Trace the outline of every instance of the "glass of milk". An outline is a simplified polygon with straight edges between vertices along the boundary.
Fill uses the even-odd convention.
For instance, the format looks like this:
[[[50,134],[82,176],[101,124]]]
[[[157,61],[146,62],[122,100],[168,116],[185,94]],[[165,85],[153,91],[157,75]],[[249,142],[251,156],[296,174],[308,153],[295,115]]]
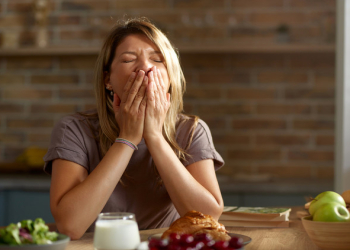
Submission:
[[[140,243],[140,237],[137,223],[135,219],[135,215],[131,213],[119,212],[115,212],[111,213],[100,213],[97,219],[95,224],[94,241],[94,250],[133,250],[137,248]]]

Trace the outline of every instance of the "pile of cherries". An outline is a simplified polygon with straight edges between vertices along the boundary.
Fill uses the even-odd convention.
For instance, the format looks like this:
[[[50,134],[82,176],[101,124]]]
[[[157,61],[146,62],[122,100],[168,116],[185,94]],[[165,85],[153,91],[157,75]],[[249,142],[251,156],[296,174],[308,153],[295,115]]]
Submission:
[[[160,239],[154,238],[150,239],[149,244],[149,250],[232,250],[241,249],[243,246],[243,240],[237,237],[233,237],[228,241],[214,241],[209,234],[198,234],[194,235],[188,234],[184,234],[180,235],[175,233],[171,233],[167,239]]]

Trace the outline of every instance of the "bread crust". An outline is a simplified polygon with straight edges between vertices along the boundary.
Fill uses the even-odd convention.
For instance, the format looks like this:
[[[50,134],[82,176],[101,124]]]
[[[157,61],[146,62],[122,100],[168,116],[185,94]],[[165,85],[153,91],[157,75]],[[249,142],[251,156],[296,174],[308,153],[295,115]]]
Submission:
[[[193,210],[187,213],[182,217],[173,222],[170,226],[169,229],[164,232],[161,238],[167,238],[171,233],[184,234],[193,234],[193,235],[197,234],[206,233],[210,235],[215,241],[223,240],[225,241],[230,240],[231,237],[228,235],[228,231],[226,230],[224,225],[215,220],[212,216],[208,215],[204,215],[203,213]]]

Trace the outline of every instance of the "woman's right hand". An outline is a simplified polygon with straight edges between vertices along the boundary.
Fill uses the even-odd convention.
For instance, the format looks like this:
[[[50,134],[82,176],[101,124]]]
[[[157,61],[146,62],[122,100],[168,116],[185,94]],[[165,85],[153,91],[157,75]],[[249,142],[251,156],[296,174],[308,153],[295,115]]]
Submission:
[[[114,95],[113,106],[115,117],[120,129],[119,137],[130,141],[136,145],[139,144],[142,139],[143,134],[145,113],[146,103],[146,89],[148,85],[148,78],[143,70],[141,70],[137,73],[133,72],[130,76],[124,88],[121,100],[115,92]]]

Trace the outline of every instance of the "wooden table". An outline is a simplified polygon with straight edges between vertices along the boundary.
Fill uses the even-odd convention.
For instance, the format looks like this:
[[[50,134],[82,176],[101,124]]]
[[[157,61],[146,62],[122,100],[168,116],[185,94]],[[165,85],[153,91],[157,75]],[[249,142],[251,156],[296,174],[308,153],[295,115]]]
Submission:
[[[307,250],[315,250],[319,249],[310,239],[304,229],[301,220],[296,217],[296,212],[304,209],[301,207],[293,207],[290,217],[290,224],[289,228],[242,228],[226,227],[227,230],[233,233],[242,234],[250,237],[252,240],[249,244],[245,246],[245,250]],[[87,233],[79,240],[70,242],[66,250],[93,250],[93,233]],[[146,241],[150,235],[161,233],[167,229],[165,228],[145,230],[140,231],[141,241]]]

